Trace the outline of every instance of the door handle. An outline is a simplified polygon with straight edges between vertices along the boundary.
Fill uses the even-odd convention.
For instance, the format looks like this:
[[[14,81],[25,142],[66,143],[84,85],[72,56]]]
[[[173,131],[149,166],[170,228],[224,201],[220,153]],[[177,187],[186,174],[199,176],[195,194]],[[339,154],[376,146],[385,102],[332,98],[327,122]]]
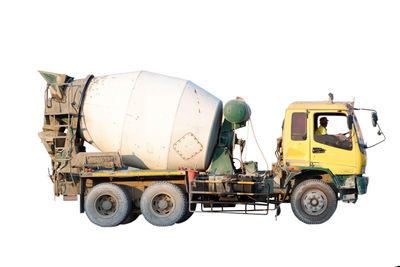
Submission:
[[[312,148],[312,153],[325,153],[326,150],[322,148],[317,147],[313,147],[315,148]]]

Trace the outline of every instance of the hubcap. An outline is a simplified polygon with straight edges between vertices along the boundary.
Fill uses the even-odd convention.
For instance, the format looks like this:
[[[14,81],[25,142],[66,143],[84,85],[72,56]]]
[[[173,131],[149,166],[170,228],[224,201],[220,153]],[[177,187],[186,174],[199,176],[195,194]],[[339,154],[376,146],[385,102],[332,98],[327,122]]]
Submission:
[[[112,208],[112,204],[111,202],[107,200],[108,201],[104,201],[102,204],[102,209],[105,210],[110,210]]]
[[[166,216],[172,212],[174,208],[174,202],[170,195],[164,194],[159,194],[155,196],[154,196],[152,200],[152,210],[158,215],[162,216]]]
[[[115,198],[113,196],[109,195],[103,195],[101,196],[100,196],[96,199],[95,204],[96,211],[102,216],[110,216],[114,214],[117,208],[117,202]]]
[[[325,211],[327,207],[327,198],[325,194],[322,191],[318,190],[308,190],[303,196],[302,201],[302,205],[304,208],[304,210],[307,214],[317,216],[315,215],[319,215]]]

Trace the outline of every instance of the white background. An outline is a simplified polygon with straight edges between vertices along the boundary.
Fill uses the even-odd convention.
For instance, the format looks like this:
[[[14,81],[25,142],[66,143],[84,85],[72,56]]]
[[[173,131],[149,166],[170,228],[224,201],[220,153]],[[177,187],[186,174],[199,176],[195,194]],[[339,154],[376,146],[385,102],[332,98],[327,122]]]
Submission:
[[[1,128],[1,171],[0,266],[275,266],[394,266],[400,264],[399,239],[400,235],[398,157],[399,112],[398,93],[400,82],[400,10],[398,1],[147,1],[139,2],[129,1],[80,1],[4,1],[0,4]],[[286,107],[295,100],[327,100],[329,92],[334,92],[336,100],[356,100],[356,106],[378,109],[380,123],[388,138],[384,144],[368,150],[367,174],[370,178],[369,190],[355,205],[340,203],[334,216],[323,225],[311,226],[299,222],[292,213],[290,205],[283,205],[282,215],[275,221],[274,215],[262,216],[196,214],[186,223],[165,228],[153,227],[142,216],[132,224],[110,228],[101,228],[91,224],[84,214],[78,214],[78,202],[53,201],[51,180],[46,176],[50,160],[37,135],[42,126],[44,81],[36,70],[64,73],[80,79],[89,74],[100,75],[141,70],[146,70],[191,80],[225,102],[237,96],[243,96],[252,108],[252,119],[259,142],[270,163],[275,160],[273,153]],[[361,126],[369,145],[378,140],[368,118]],[[261,169],[266,167],[251,140],[247,159],[259,160]]]

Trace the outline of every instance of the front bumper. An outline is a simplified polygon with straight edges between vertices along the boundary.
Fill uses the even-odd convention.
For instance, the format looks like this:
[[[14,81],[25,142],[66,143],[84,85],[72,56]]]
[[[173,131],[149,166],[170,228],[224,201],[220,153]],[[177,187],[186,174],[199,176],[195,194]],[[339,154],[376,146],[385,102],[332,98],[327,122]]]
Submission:
[[[369,178],[365,176],[359,176],[357,177],[356,178],[356,184],[357,190],[359,195],[364,194],[367,192],[368,182],[369,182]]]

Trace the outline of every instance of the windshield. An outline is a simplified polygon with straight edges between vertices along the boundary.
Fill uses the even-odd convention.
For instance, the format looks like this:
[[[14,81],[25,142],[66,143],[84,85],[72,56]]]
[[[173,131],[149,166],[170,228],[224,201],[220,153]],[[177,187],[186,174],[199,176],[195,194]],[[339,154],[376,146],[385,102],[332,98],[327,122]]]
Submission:
[[[360,151],[364,153],[365,150],[364,145],[363,135],[362,134],[361,129],[358,122],[357,118],[354,112],[352,112],[353,119],[354,123],[354,126],[356,131],[358,142],[360,149]]]

